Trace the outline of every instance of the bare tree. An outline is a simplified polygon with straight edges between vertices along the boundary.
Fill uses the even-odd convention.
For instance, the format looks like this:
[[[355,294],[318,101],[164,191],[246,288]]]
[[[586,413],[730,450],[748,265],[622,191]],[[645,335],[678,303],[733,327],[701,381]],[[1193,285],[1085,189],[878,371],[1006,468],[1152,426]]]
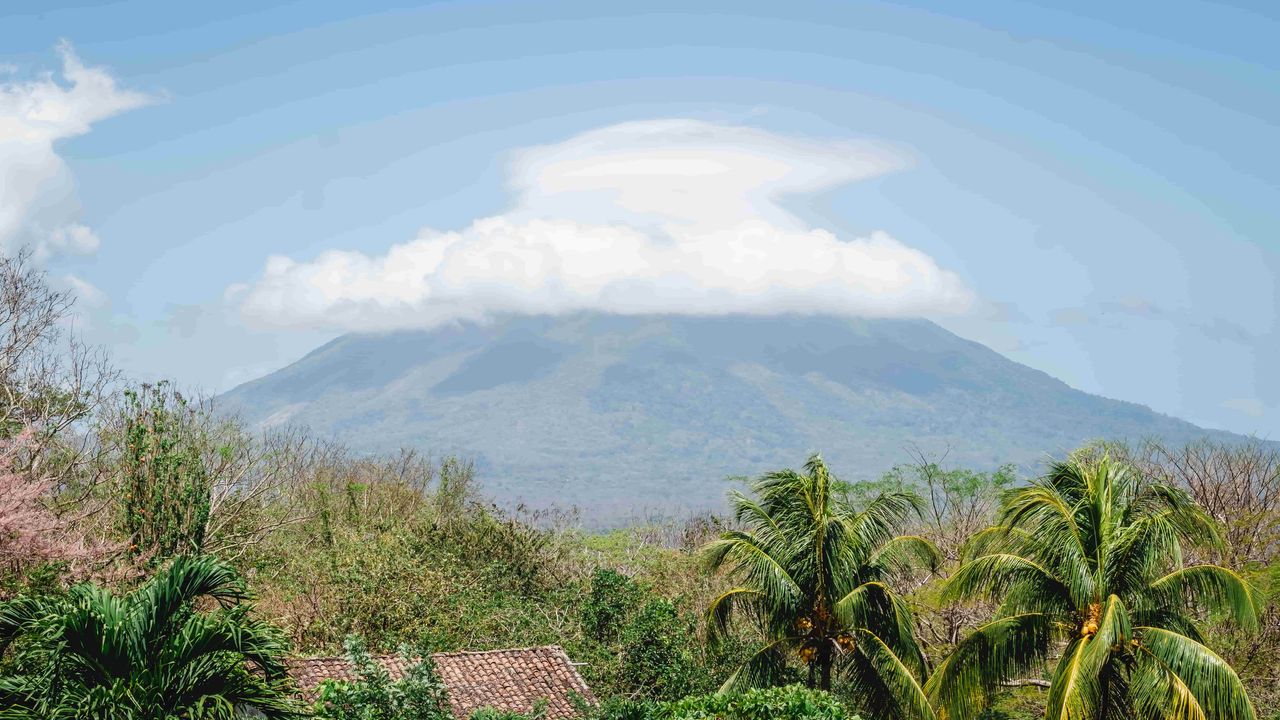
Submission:
[[[236,420],[224,420],[220,428],[220,443],[206,445],[207,463],[211,469],[210,512],[204,550],[235,561],[281,527],[302,521],[305,517],[295,485],[301,479],[306,477],[324,451],[324,446],[300,429],[288,428],[253,438]]]
[[[1224,561],[1230,566],[1239,567],[1251,563],[1268,563],[1280,558],[1280,454],[1275,447],[1256,440],[1243,443],[1219,443],[1203,440],[1179,446],[1171,446],[1156,440],[1148,440],[1130,451],[1133,461],[1142,471],[1188,489],[1200,505],[1222,524],[1226,545]]]
[[[990,473],[946,466],[949,450],[933,457],[915,445],[906,448],[913,461],[896,467],[885,476],[884,482],[910,488],[925,499],[924,526],[919,532],[933,542],[942,556],[944,575],[959,565],[967,540],[994,521],[1001,492],[1017,480],[1012,466],[1003,466]],[[948,647],[958,642],[968,629],[975,626],[990,613],[990,608],[980,603],[950,603],[921,613],[917,617],[922,636],[931,648]],[[919,582],[922,586],[928,578],[920,578]]]
[[[68,292],[51,289],[44,272],[32,265],[30,251],[24,250],[13,256],[0,256],[0,436],[11,437],[28,428],[32,431],[29,459],[40,473],[62,483],[88,466],[93,452],[92,439],[84,425],[108,396],[116,375],[103,350],[85,345],[73,330],[72,314],[75,298]]]

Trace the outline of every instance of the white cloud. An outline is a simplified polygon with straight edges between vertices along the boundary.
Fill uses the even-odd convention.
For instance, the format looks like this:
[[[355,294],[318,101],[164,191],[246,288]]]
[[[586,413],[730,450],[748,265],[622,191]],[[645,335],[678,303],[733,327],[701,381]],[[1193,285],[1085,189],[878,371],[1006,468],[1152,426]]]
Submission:
[[[502,216],[480,219],[456,233],[424,229],[418,237],[377,256],[335,249],[305,263],[273,255],[255,284],[228,292],[246,317],[258,324],[343,329],[382,329],[431,326],[459,319],[481,320],[499,314],[554,314],[588,310],[625,314],[825,313],[847,315],[928,315],[966,310],[973,298],[961,281],[930,258],[883,233],[847,240],[805,225],[778,204],[783,196],[812,193],[896,169],[904,163],[888,150],[866,144],[802,140],[751,129],[684,120],[627,123],[582,134],[563,143],[517,153],[510,171],[516,205]]]
[[[96,309],[107,305],[108,299],[103,291],[88,281],[74,274],[65,274],[62,279],[63,284],[68,288],[76,299],[78,306],[85,306]]]
[[[43,242],[37,246],[37,259],[43,259],[50,256],[62,254],[79,255],[90,255],[96,252],[100,244],[100,240],[94,231],[87,226],[75,223],[58,226],[46,235]]]
[[[587,132],[559,144],[534,148],[517,153],[511,168],[511,184],[519,203],[514,215],[571,218],[582,221],[647,225],[654,222],[720,228],[748,220],[763,220],[788,229],[802,227],[798,220],[782,209],[777,200],[788,195],[809,194],[904,167],[906,160],[884,146],[846,141],[819,142],[782,136],[753,128],[724,126],[689,120],[661,120],[625,123]]]
[[[115,79],[103,68],[84,66],[68,43],[64,42],[57,47],[62,60],[61,82],[48,72],[29,80],[7,78],[0,82],[0,251],[10,251],[24,245],[32,246],[41,258],[64,252],[83,253],[95,251],[99,242],[91,229],[77,222],[78,208],[71,172],[55,148],[57,141],[87,133],[94,123],[152,101],[147,95],[118,88]]]

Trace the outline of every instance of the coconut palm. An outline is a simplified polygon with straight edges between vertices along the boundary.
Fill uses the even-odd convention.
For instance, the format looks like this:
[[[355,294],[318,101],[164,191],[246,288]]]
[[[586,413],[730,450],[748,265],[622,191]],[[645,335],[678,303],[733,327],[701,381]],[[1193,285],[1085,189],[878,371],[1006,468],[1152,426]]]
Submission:
[[[286,648],[277,631],[247,616],[245,585],[228,565],[207,557],[180,557],[156,577],[124,597],[90,584],[74,586],[66,595],[17,599],[0,606],[0,653],[9,654],[10,671],[0,678],[0,717],[161,719],[178,718],[213,720],[236,717],[251,707],[269,718],[293,716],[280,657]]]
[[[1258,601],[1250,584],[1229,569],[1211,564],[1183,564],[1183,547],[1218,545],[1216,526],[1183,490],[1141,477],[1134,470],[1105,458],[1077,458],[1054,465],[1043,479],[1005,494],[997,524],[971,539],[966,561],[948,583],[943,599],[990,598],[1000,602],[994,619],[971,633],[937,668],[926,686],[941,719],[966,720],[976,717],[994,686],[1043,667],[1051,652],[1062,651],[1051,673],[1045,717],[1055,720],[1253,720],[1255,712],[1235,671],[1206,645],[1197,621],[1207,617],[1228,617],[1248,628],[1256,624]]]
[[[708,627],[711,641],[722,638],[734,614],[743,615],[760,633],[764,643],[724,684],[723,690],[776,683],[783,677],[790,660],[798,658],[807,668],[809,686],[830,690],[833,673],[838,673],[875,716],[918,719],[933,717],[921,684],[927,667],[914,633],[911,609],[886,582],[894,573],[920,561],[936,563],[936,551],[925,538],[895,534],[909,516],[920,512],[921,499],[908,493],[885,493],[858,509],[850,503],[820,457],[815,454],[800,472],[786,470],[770,473],[751,483],[752,494],[733,493],[731,500],[740,529],[728,531],[703,550],[712,569],[724,567],[738,584],[717,597],[709,606]]]

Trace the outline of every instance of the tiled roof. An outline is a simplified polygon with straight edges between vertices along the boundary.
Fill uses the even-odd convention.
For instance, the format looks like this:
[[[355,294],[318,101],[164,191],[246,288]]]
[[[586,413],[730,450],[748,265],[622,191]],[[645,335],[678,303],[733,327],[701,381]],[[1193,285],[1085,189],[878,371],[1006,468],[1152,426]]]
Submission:
[[[594,704],[594,697],[565,652],[558,645],[533,648],[482,652],[445,653],[433,655],[440,676],[447,689],[450,703],[455,717],[465,718],[482,707],[525,713],[531,711],[539,698],[548,700],[546,716],[549,720],[564,720],[578,715],[570,699],[573,692]]]
[[[571,699],[573,693],[594,704],[594,697],[565,652],[558,645],[531,648],[474,652],[439,653],[432,656],[438,673],[446,689],[451,709],[455,717],[463,720],[482,707],[525,713],[529,713],[540,699],[548,701],[546,720],[567,720],[578,716]],[[315,700],[317,685],[324,679],[356,680],[353,667],[343,658],[330,657],[293,660],[289,666],[289,672],[308,700]],[[396,656],[378,656],[374,658],[386,668],[394,681],[404,677],[411,663]]]
[[[345,657],[294,658],[287,662],[287,672],[300,689],[305,700],[309,702],[316,699],[319,685],[324,680],[337,680],[351,682],[358,680],[355,668]],[[384,656],[372,656],[374,660],[386,668],[392,681],[400,680],[406,675],[409,668],[417,660],[406,660],[398,655],[386,655]]]

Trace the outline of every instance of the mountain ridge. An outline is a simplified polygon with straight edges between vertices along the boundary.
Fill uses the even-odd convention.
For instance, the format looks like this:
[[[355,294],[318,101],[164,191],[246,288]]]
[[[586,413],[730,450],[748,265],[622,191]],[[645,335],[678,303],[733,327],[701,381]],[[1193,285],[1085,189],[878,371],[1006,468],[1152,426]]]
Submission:
[[[405,446],[475,457],[485,489],[506,501],[580,506],[590,515],[616,519],[652,512],[719,507],[726,488],[722,479],[796,465],[817,450],[847,479],[870,478],[907,459],[908,446],[941,454],[960,465],[987,469],[1008,461],[1031,470],[1047,456],[1060,455],[1093,438],[1245,439],[1224,431],[1204,429],[1135,403],[1091,395],[925,320],[779,316],[616,316],[585,313],[559,317],[512,317],[481,325],[340,336],[276,372],[237,387],[220,397],[218,405],[258,426],[298,423],[371,452]]]

